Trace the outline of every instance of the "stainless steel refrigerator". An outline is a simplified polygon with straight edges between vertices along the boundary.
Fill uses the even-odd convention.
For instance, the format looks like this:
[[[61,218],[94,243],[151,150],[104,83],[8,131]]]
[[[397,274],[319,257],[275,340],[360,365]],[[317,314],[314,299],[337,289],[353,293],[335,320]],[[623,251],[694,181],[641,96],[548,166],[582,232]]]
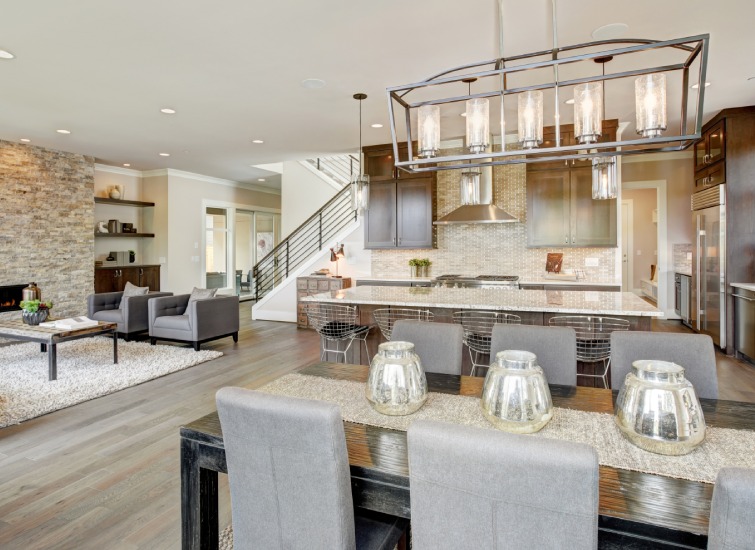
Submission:
[[[692,207],[695,230],[695,248],[692,267],[692,289],[691,326],[699,332],[710,335],[717,346],[726,348],[726,295],[725,286],[726,226],[725,185],[721,184],[692,194]]]

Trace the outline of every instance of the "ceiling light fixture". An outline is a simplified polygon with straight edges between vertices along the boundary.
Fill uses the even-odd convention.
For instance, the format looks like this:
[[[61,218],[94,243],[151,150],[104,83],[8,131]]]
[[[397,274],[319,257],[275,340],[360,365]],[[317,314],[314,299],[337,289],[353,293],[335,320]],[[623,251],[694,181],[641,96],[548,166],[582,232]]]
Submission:
[[[606,200],[615,199],[618,194],[618,183],[616,167],[617,163],[617,159],[614,155],[609,157],[598,157],[592,159],[592,198],[595,200]],[[601,85],[600,94],[601,112],[592,114],[600,119],[606,120],[606,105],[604,100],[605,94],[605,81],[601,81]],[[593,60],[601,65],[602,69],[602,75],[605,75],[605,65],[614,58],[611,56],[604,56]],[[575,135],[576,129],[577,106],[575,102]],[[575,97],[576,99],[577,93],[575,88]],[[598,139],[600,136],[600,132],[598,132]]]
[[[259,139],[256,139],[252,140],[252,143],[257,144],[263,144],[264,142],[264,141]]]
[[[71,131],[63,129],[59,129],[55,132],[66,135],[71,134]]]
[[[570,98],[564,101],[564,103],[568,105],[573,105],[575,103],[575,99],[574,98]]]
[[[325,87],[326,83],[324,80],[315,78],[308,78],[301,81],[301,86],[306,89],[320,89]]]
[[[31,140],[27,138],[20,138],[20,141],[26,143],[32,142],[31,141]]]
[[[701,137],[704,88],[690,95],[688,82],[692,80],[705,81],[709,43],[708,34],[660,41],[643,39],[600,39],[593,42],[560,47],[557,40],[556,0],[552,0],[553,47],[543,51],[507,57],[501,51],[499,58],[449,69],[420,82],[387,88],[389,115],[396,167],[411,173],[499,165],[582,159],[630,154],[685,150]],[[428,156],[425,147],[418,151],[412,143],[422,135],[412,121],[424,119],[416,116],[420,109],[461,103],[466,102],[469,153]],[[597,112],[608,98],[597,96],[599,90],[621,96],[631,89],[635,92],[637,138],[624,136],[618,141],[600,141]],[[560,140],[561,113],[564,91],[576,88],[589,91],[590,104],[585,97],[579,112],[591,113],[579,139],[584,143],[564,144]],[[503,106],[516,98],[519,107],[517,132],[521,145],[528,150],[525,156],[517,149],[484,152],[485,127],[504,136]],[[593,69],[579,70],[600,57],[618,57],[622,59],[613,72],[596,75]],[[489,127],[489,98],[500,98],[501,120],[499,128]],[[678,78],[682,92],[672,96],[677,105],[666,105],[666,80]],[[458,83],[476,77],[481,85],[475,94],[457,95]],[[551,147],[541,147],[543,124],[555,127],[556,143]],[[680,113],[678,126],[669,129],[666,112]],[[559,78],[559,67],[576,67],[568,73],[579,76]],[[654,52],[664,52],[663,65],[654,65],[652,61]],[[503,0],[498,0],[501,33],[504,27]],[[400,157],[399,136],[408,143],[405,152]],[[546,122],[543,108],[546,103],[553,106]],[[603,91],[601,84],[608,81],[615,84]],[[589,143],[592,148],[586,151],[584,145]]]
[[[165,157],[169,157],[170,155],[170,153],[159,153],[159,156]]]
[[[161,113],[166,114],[176,114],[176,110],[171,108],[166,108],[168,107],[164,108],[161,108],[160,111]]]
[[[132,165],[129,163],[124,163],[123,166],[125,167],[129,167]]]
[[[15,55],[14,55],[8,51],[4,50],[0,50],[0,59],[4,59],[8,60],[16,58],[15,57]]]
[[[359,212],[363,212],[367,210],[369,206],[369,189],[370,179],[368,175],[362,173],[362,101],[368,97],[363,93],[356,93],[352,97],[359,101],[359,153],[358,174],[352,174],[351,184],[350,184],[352,204],[352,208]]]
[[[257,182],[258,181],[259,182],[263,182],[267,181],[263,178],[258,178]]]
[[[384,125],[379,123],[375,123],[370,126],[373,128],[382,128],[383,126]]]
[[[691,86],[692,89],[698,89],[699,87],[699,83],[696,83]],[[709,87],[711,84],[710,82],[706,81],[705,84],[705,88]]]

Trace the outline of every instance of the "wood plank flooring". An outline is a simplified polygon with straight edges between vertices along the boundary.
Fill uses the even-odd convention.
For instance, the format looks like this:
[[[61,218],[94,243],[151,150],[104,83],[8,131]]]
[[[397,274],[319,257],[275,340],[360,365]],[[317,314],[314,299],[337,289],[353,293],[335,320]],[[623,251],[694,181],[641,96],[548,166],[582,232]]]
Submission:
[[[0,547],[4,549],[175,549],[180,547],[179,473],[178,428],[182,425],[214,410],[215,391],[229,385],[256,387],[319,359],[319,341],[314,331],[297,329],[294,324],[251,321],[251,304],[241,304],[242,324],[237,345],[229,338],[202,346],[224,352],[221,358],[122,391],[0,430]],[[718,362],[721,398],[755,401],[755,368],[721,355]],[[221,526],[230,523],[229,501],[225,476],[221,476]],[[686,331],[677,321],[654,322],[653,330]]]

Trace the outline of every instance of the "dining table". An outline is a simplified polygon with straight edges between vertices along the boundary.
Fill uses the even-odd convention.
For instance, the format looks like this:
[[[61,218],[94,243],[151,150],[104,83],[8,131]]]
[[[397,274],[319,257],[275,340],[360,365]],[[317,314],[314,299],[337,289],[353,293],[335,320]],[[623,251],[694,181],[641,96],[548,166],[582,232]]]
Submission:
[[[599,541],[629,541],[639,548],[706,548],[713,484],[600,465],[599,470]],[[218,474],[227,472],[222,430],[217,411],[180,427],[182,543],[184,549],[214,549],[218,547]],[[410,519],[410,486],[406,432],[374,426],[344,421],[354,506]],[[549,385],[554,407],[612,414],[618,392],[610,389]],[[749,430],[755,430],[755,404],[722,400],[700,399],[707,426]],[[484,378],[427,373],[428,391],[476,397],[481,396]],[[303,375],[366,383],[369,370],[368,366],[326,362],[319,362],[297,371]],[[600,547],[621,547],[607,544]]]

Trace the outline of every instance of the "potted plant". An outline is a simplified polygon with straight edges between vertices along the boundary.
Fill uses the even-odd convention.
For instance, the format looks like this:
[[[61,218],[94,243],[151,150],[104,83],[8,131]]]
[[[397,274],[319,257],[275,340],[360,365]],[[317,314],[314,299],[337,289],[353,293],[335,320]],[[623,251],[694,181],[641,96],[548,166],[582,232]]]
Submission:
[[[49,314],[49,310],[53,307],[53,303],[50,301],[42,301],[37,299],[35,300],[27,300],[19,302],[22,310],[22,319],[25,324],[32,325],[38,325],[46,320]]]
[[[417,260],[419,261],[418,266],[419,267],[418,274],[421,277],[429,277],[429,269],[432,262],[427,258]]]
[[[410,269],[410,276],[413,277],[417,277],[418,275],[419,267],[419,263],[421,260],[416,258],[412,258],[408,262]]]

